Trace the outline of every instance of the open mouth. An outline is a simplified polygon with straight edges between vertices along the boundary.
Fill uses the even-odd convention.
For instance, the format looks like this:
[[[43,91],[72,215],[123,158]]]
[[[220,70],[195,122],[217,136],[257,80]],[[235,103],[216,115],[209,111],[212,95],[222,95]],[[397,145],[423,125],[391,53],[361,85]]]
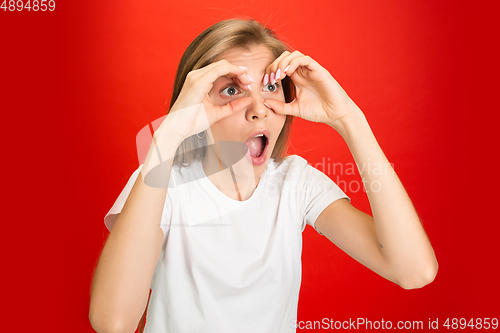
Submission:
[[[247,145],[250,156],[254,157],[256,158],[261,157],[267,146],[269,141],[266,135],[262,133],[260,133],[249,139],[244,143]]]

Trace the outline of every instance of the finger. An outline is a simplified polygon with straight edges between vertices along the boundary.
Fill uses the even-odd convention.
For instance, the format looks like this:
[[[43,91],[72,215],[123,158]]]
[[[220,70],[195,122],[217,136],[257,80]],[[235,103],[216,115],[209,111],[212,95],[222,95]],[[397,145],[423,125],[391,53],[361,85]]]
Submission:
[[[301,57],[305,57],[304,56],[301,52],[297,51],[294,51],[286,56],[286,57],[282,59],[279,65],[283,70],[284,75],[281,77],[283,77],[289,73],[290,71],[290,62],[294,59]],[[289,76],[292,74],[288,75]]]
[[[251,90],[251,83],[249,84],[244,84],[244,83],[240,81],[238,77],[235,77],[233,80],[238,86],[244,90]]]
[[[234,100],[224,105],[220,106],[216,106],[214,107],[216,115],[215,121],[218,121],[228,116],[230,116],[242,110],[253,102],[253,99],[252,99],[248,97],[242,97]]]
[[[251,77],[249,73],[246,72],[246,68],[243,69],[245,69],[245,73],[240,75],[235,76],[235,79],[243,85],[245,89],[250,90],[252,90],[251,89],[250,85],[256,81]],[[231,77],[232,75],[230,74],[227,76]],[[238,67],[243,68],[242,66],[238,66]]]
[[[283,58],[284,58],[290,54],[290,52],[289,51],[285,51],[277,58],[267,67],[266,66],[265,73],[263,74],[268,74],[268,78],[271,73],[276,73],[276,72],[279,68],[279,64]],[[267,84],[264,79],[265,84]]]
[[[323,68],[319,64],[310,57],[299,53],[294,56],[287,59],[283,59],[283,65],[287,67],[285,67],[285,71],[286,75],[290,76],[294,74],[299,67],[307,68],[308,70],[315,71],[321,70]]]
[[[296,105],[295,100],[290,103],[284,103],[280,101],[273,99],[268,98],[270,99],[264,99],[263,103],[269,108],[273,111],[278,114],[287,115],[297,116],[299,115],[297,103]]]
[[[273,84],[277,81],[284,78],[286,75],[286,73],[289,68],[288,66],[291,60],[298,57],[304,56],[303,54],[298,51],[295,51],[291,53],[289,52],[284,52],[280,58],[277,58],[275,62],[272,64],[275,64],[275,70],[270,72],[269,75],[269,81]]]
[[[238,75],[242,75],[247,69],[246,67],[242,66],[237,66],[232,64],[228,61],[225,59],[221,59],[221,60],[211,63],[210,64],[196,70],[192,71],[193,72],[198,73],[199,78],[200,77],[211,71],[212,71],[217,68],[224,67],[232,67],[235,71],[234,73],[230,73],[234,76]]]
[[[207,67],[211,66],[210,70],[206,70],[203,74],[201,79],[206,80],[212,83],[220,77],[222,76],[226,76],[230,78],[237,78],[242,85],[246,87],[254,82],[253,78],[248,74],[245,67],[237,66],[230,63],[224,59],[207,66]]]
[[[240,82],[239,85],[244,89],[250,89],[249,86],[251,82],[250,78],[245,75],[246,69],[229,63],[227,60],[224,59],[199,69],[191,71],[188,73],[182,89],[173,108],[172,109],[173,111],[186,108],[196,104],[203,103],[205,97],[212,89],[216,80],[220,77],[226,75],[232,78],[235,82]]]

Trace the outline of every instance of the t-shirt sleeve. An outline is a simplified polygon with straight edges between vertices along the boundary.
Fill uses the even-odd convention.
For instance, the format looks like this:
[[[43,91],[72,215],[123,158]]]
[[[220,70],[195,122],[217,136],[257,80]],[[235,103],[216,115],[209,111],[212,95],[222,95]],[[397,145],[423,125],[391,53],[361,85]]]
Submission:
[[[104,221],[105,225],[109,231],[111,231],[115,223],[118,216],[121,212],[130,193],[136,181],[138,176],[140,176],[140,172],[142,168],[142,165],[140,165],[137,170],[135,170],[131,176],[123,189],[111,208],[105,216]],[[167,194],[167,197],[162,216],[161,227],[164,233],[168,225],[165,221],[166,216],[169,211],[170,213],[170,199]]]
[[[104,218],[105,225],[110,232],[113,227],[120,212],[121,212],[128,197],[136,181],[141,169],[143,168],[141,164],[138,169],[133,172],[125,186],[111,208],[108,212]]]
[[[350,199],[339,187],[339,186],[323,173],[310,165],[304,160],[303,161],[306,165],[304,167],[297,184],[298,194],[303,216],[302,230],[304,230],[307,224],[311,226],[321,235],[323,235],[315,228],[315,222],[317,218],[325,208],[335,201],[342,198]]]

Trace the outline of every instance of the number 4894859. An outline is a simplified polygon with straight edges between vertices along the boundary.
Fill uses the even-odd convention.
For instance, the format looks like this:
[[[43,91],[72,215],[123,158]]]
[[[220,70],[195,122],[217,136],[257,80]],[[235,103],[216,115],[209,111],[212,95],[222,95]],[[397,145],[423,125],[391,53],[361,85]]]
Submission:
[[[468,321],[466,318],[452,318],[451,321],[448,317],[443,325],[448,329],[464,329],[469,327],[471,329],[497,329],[499,325],[497,318],[473,318]]]
[[[22,10],[29,11],[54,11],[56,5],[54,0],[28,0],[26,3],[22,0],[16,0],[18,1],[12,0],[4,0],[0,8],[6,11],[24,11]]]

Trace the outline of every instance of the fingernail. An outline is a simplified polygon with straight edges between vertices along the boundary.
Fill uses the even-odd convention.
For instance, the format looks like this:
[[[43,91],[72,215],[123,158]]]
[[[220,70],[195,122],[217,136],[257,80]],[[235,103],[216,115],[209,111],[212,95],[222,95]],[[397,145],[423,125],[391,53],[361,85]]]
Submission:
[[[249,69],[243,66],[237,66],[245,70]]]
[[[266,73],[264,77],[263,84],[264,85],[266,85],[267,84],[269,79],[269,75]]]
[[[248,73],[247,76],[252,83],[254,82],[254,81]]]
[[[271,72],[270,78],[271,84],[273,84],[274,86],[275,82],[275,76],[274,71],[272,74]]]
[[[276,73],[276,78],[274,79],[278,80],[280,78],[281,74],[281,70],[279,68]]]
[[[288,65],[284,70],[283,72],[286,73],[286,72],[290,67],[290,65]]]
[[[264,102],[263,103],[267,108],[271,109],[273,108]]]
[[[251,91],[252,90],[251,85],[247,85],[248,89]]]

